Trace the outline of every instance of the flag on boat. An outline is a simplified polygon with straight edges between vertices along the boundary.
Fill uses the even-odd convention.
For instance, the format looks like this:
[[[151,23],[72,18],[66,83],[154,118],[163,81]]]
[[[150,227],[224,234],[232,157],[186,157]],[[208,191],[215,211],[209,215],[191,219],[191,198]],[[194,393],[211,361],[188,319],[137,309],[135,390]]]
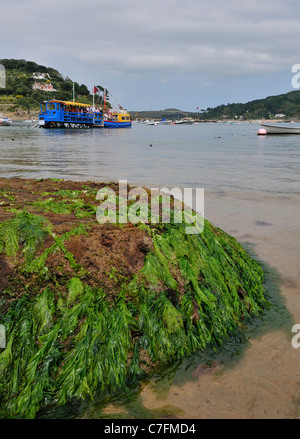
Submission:
[[[95,85],[93,89],[93,94],[97,93],[99,90]]]

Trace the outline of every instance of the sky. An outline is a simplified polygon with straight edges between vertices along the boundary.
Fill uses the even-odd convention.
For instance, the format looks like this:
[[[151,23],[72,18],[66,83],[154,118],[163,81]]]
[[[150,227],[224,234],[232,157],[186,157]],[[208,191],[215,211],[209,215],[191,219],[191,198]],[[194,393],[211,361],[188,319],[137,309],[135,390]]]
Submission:
[[[0,58],[24,59],[57,69],[62,75],[87,86],[91,91],[93,84],[101,85],[110,91],[113,105],[121,105],[130,111],[153,110],[176,108],[186,111],[194,111],[223,104],[249,101],[292,91],[292,66],[300,63],[300,2],[296,0],[221,0],[153,0],[145,2],[141,0],[53,0],[46,2],[35,0],[0,0]]]

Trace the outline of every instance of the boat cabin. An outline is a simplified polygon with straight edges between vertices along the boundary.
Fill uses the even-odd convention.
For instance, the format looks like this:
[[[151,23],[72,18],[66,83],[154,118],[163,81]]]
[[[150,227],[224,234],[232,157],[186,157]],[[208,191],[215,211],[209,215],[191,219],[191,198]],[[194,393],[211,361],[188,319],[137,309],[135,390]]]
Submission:
[[[130,121],[130,115],[128,113],[124,113],[114,112],[112,114],[112,120],[120,122]]]

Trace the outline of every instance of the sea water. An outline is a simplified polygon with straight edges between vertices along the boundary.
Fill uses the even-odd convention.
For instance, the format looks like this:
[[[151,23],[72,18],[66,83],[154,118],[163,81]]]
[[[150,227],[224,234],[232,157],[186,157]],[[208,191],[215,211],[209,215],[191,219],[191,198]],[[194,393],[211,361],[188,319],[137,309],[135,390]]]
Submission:
[[[200,123],[196,125],[150,125],[134,122],[132,128],[122,129],[47,129],[32,128],[20,123],[0,129],[0,148],[1,176],[18,176],[31,178],[50,177],[69,179],[117,180],[124,179],[133,184],[200,187],[216,190],[230,190],[251,192],[286,193],[300,193],[300,163],[299,144],[300,136],[256,136],[259,125],[252,123]]]
[[[135,121],[131,129],[47,130],[29,127],[22,123],[0,128],[0,177],[59,178],[75,180],[112,181],[127,180],[132,186],[205,188],[205,217],[213,223],[238,239],[265,266],[268,294],[275,307],[260,319],[256,319],[245,330],[247,341],[228,339],[219,353],[209,352],[204,356],[200,353],[162,369],[146,382],[132,390],[130,394],[116,394],[109,403],[98,401],[88,404],[80,404],[68,412],[62,411],[61,416],[96,418],[146,417],[164,418],[300,418],[300,352],[292,347],[292,326],[300,320],[300,135],[257,136],[259,125],[255,123],[200,123],[196,125],[165,125],[149,126]],[[213,367],[202,368],[203,361]]]

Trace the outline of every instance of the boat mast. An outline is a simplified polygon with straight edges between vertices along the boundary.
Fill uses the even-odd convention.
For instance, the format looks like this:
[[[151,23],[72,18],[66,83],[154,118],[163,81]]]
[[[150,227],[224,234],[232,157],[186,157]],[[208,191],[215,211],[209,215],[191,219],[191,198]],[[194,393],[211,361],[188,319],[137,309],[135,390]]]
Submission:
[[[75,102],[75,90],[74,81],[73,84],[73,102]]]

